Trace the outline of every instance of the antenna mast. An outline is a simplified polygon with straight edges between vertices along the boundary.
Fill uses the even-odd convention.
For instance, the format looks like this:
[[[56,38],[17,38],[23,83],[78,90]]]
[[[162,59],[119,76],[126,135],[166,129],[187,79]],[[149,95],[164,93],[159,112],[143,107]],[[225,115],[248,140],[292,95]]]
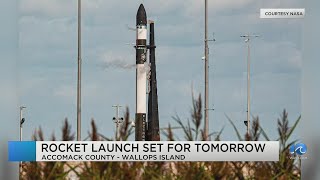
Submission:
[[[78,0],[78,71],[77,88],[77,141],[81,141],[81,60],[82,62],[81,57],[81,0]]]
[[[248,54],[247,57],[247,120],[245,121],[244,122],[247,127],[247,133],[249,136],[250,128],[250,39],[253,38],[259,37],[259,35],[254,35],[246,34],[248,35],[243,35],[239,37],[245,38],[245,43],[247,43]]]

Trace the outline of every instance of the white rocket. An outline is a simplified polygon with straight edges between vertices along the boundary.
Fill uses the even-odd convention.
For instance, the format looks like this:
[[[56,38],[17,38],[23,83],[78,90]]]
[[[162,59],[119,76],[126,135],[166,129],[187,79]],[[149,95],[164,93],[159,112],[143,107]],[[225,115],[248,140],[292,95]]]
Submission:
[[[135,128],[135,141],[141,141],[145,140],[146,132],[145,133],[146,121],[146,110],[147,112],[146,103],[147,94],[146,96],[147,74],[145,65],[147,54],[147,44],[146,46],[147,38],[147,18],[145,9],[142,3],[139,7],[136,18],[136,47],[135,45],[136,51],[136,105]]]

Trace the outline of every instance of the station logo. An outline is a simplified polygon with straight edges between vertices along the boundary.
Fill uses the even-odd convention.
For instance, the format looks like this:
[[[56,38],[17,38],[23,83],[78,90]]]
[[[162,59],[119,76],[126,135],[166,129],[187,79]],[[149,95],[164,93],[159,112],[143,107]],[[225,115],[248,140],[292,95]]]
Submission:
[[[302,155],[305,155],[307,152],[307,146],[303,143],[297,143],[299,144],[295,144],[291,145],[289,151],[292,156],[291,155],[290,159],[296,159],[294,158],[302,159],[306,159],[308,158]],[[294,155],[297,155],[295,158]]]

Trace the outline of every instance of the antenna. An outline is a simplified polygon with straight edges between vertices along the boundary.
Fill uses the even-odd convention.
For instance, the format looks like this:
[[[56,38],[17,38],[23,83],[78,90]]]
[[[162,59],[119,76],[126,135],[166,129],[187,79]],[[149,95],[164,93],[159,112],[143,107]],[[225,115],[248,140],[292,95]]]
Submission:
[[[260,37],[259,35],[255,35],[245,34],[247,35],[242,35],[239,37],[244,38],[245,38],[245,43],[247,43],[248,54],[247,57],[247,117],[246,121],[244,121],[245,126],[246,124],[247,129],[247,133],[249,136],[250,128],[250,42],[251,38],[255,38]]]
[[[214,34],[216,33],[213,33],[212,39],[208,39],[207,42],[215,42],[217,40],[214,38]],[[206,59],[204,55],[201,59],[204,60]],[[209,45],[208,47],[208,51],[209,51]],[[210,52],[208,52],[208,53],[209,53]]]
[[[136,28],[130,27],[127,23],[126,26],[129,31],[136,31]],[[125,45],[132,45],[135,49],[136,47],[136,43],[125,43]]]
[[[77,83],[77,141],[80,141],[81,139],[81,65],[82,61],[81,56],[81,0],[78,0],[78,66]]]
[[[25,106],[21,106],[19,107],[20,111],[19,123],[20,125],[20,134],[19,132],[20,136],[20,141],[22,141],[22,133],[23,123],[25,122],[25,118],[23,118],[23,113],[22,115],[23,111],[22,113],[23,109],[27,108]],[[21,175],[22,171],[22,161],[20,161],[19,164],[19,176]]]
[[[211,42],[215,42],[217,40],[213,37],[215,37],[215,33],[212,33],[212,39],[209,39],[206,41]]]
[[[208,137],[209,121],[209,115],[208,111],[209,99],[209,57],[208,38],[208,2],[209,1],[205,0],[205,35],[204,39],[205,47],[204,51],[205,59],[204,57],[205,63],[205,94],[204,110],[205,114],[204,119],[205,119],[204,126],[204,138],[206,141]]]
[[[215,33],[213,31],[212,35],[212,39],[209,39],[206,41],[211,42],[215,42],[216,41],[215,37]],[[213,111],[216,109],[212,108],[208,108],[207,110]],[[210,49],[208,45],[208,54],[210,54]],[[211,106],[214,107],[214,104]],[[208,67],[209,67],[209,66],[208,65]]]
[[[205,139],[209,138],[208,137],[209,125],[209,110],[215,110],[212,108],[207,107],[209,106],[209,49],[208,42],[215,42],[214,33],[213,34],[212,39],[208,39],[207,30],[208,32],[208,15],[207,0],[205,0],[205,56],[201,59],[205,61],[205,105],[204,109],[205,113],[205,128],[204,126]]]
[[[111,106],[115,108],[116,108],[116,115],[117,116],[113,117],[113,121],[116,125],[116,140],[118,139],[119,135],[118,136],[119,132],[118,134],[119,129],[119,125],[124,121],[124,118],[123,117],[119,117],[119,111],[122,106],[118,104],[116,105]]]

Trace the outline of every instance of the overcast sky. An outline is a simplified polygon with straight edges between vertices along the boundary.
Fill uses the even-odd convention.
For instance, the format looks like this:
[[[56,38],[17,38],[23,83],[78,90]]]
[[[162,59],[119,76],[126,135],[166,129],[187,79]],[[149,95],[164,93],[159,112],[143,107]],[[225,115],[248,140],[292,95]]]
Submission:
[[[252,41],[252,114],[260,115],[262,125],[269,134],[275,135],[276,120],[283,108],[287,108],[291,122],[296,119],[302,110],[302,120],[295,138],[303,138],[303,142],[308,145],[308,161],[303,161],[304,174],[316,177],[309,171],[314,171],[306,163],[312,163],[318,159],[319,125],[319,96],[320,82],[318,67],[320,67],[319,54],[319,12],[317,8],[320,2],[316,0],[301,1],[293,0],[226,0],[222,1],[210,0],[209,32],[215,33],[216,42],[210,45],[210,94],[210,104],[214,104],[216,110],[210,113],[210,131],[217,131],[226,124],[222,139],[236,139],[234,132],[223,114],[228,114],[244,134],[245,128],[242,123],[245,118],[246,102],[245,65],[246,51],[244,43],[239,36],[248,32],[260,34],[260,38]],[[26,112],[27,120],[24,126],[24,139],[29,140],[35,128],[41,125],[45,132],[46,139],[54,130],[58,136],[64,117],[69,118],[74,130],[76,126],[76,35],[76,1],[54,0],[24,0],[19,3],[15,0],[1,0],[0,5],[0,20],[1,24],[0,37],[0,85],[1,142],[0,151],[0,178],[5,179],[17,179],[18,165],[7,161],[7,141],[19,139],[18,106],[23,104],[29,107]],[[86,136],[91,116],[95,118],[102,133],[111,137],[114,126],[111,120],[115,113],[111,107],[115,103],[128,104],[133,118],[135,106],[135,69],[104,68],[112,62],[128,65],[135,64],[135,53],[133,47],[125,44],[135,42],[135,33],[127,30],[127,25],[134,27],[136,10],[142,1],[121,1],[83,0],[84,31],[83,36],[83,71],[83,104],[83,134]],[[203,91],[203,33],[204,29],[203,2],[188,0],[163,1],[165,0],[144,1],[149,18],[156,20],[156,33],[160,113],[162,128],[169,122],[174,124],[170,116],[176,113],[187,118],[191,103],[191,94],[190,90],[192,82],[197,93]],[[306,17],[302,20],[293,19],[263,20],[258,18],[259,8],[306,8]],[[300,100],[301,86],[303,95],[302,107]],[[304,53],[301,58],[302,49]]]
[[[82,85],[82,130],[83,138],[87,136],[91,118],[95,119],[100,132],[109,137],[114,134],[114,125],[112,121],[115,111],[111,106],[118,103],[129,106],[131,118],[135,115],[135,69],[131,65],[135,64],[135,51],[131,43],[135,43],[135,32],[128,30],[127,26],[134,27],[136,12],[141,2],[143,2],[149,19],[155,20],[157,73],[160,121],[161,127],[165,127],[168,123],[176,124],[171,117],[177,113],[187,122],[191,105],[191,85],[197,93],[204,93],[204,64],[201,58],[204,53],[203,41],[204,35],[204,3],[192,0],[155,0],[151,1],[83,0],[82,53],[83,64]],[[216,41],[210,44],[210,107],[216,110],[210,112],[210,131],[218,131],[225,126],[222,138],[226,140],[236,139],[235,134],[224,113],[231,117],[243,135],[246,130],[243,122],[246,118],[246,45],[240,35],[251,33],[259,34],[261,37],[251,40],[252,104],[252,115],[259,115],[261,124],[271,137],[275,137],[276,121],[285,107],[288,111],[291,124],[301,114],[301,65],[302,19],[259,19],[259,8],[301,8],[302,0],[277,0],[261,1],[251,0],[223,1],[211,0],[209,4],[209,35],[214,34]],[[77,68],[77,1],[54,0],[20,0],[19,9],[20,15],[18,19],[19,45],[17,68],[18,76],[17,84],[18,102],[28,107],[24,113],[27,120],[24,127],[24,138],[29,140],[36,127],[42,127],[48,139],[54,131],[59,137],[64,117],[68,118],[75,133],[76,127],[76,90]],[[128,68],[119,68],[124,64]]]

